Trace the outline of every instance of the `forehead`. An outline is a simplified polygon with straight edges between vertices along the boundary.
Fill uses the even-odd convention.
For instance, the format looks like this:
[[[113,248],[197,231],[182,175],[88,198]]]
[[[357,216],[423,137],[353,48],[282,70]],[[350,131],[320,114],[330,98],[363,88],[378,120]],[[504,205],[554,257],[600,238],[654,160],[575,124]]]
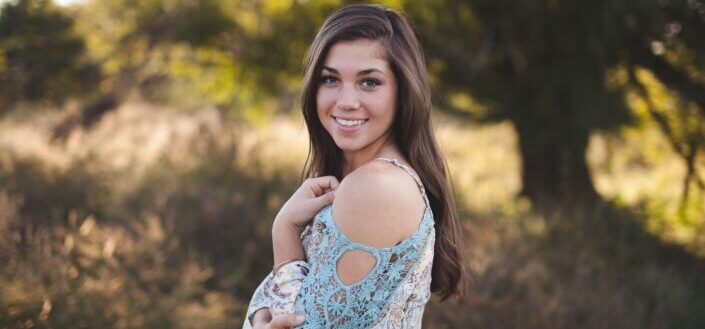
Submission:
[[[361,39],[349,41],[338,41],[330,48],[323,63],[325,65],[340,71],[350,70],[353,71],[363,70],[371,68],[377,68],[381,70],[389,70],[389,65],[387,59],[387,52],[380,42],[371,40]]]

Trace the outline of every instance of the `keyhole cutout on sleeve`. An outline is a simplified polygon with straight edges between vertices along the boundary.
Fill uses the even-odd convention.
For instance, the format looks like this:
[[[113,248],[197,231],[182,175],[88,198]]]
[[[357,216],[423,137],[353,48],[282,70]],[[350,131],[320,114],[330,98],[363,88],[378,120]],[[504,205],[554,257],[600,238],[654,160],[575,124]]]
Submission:
[[[357,249],[346,251],[338,260],[336,266],[337,274],[341,282],[345,285],[351,285],[363,279],[376,265],[376,258],[371,253]]]

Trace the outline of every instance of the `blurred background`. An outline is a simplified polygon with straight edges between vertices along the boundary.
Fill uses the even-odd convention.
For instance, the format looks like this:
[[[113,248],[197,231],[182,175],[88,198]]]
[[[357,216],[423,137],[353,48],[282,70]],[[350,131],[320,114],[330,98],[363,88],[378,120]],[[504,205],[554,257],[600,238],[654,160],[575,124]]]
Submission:
[[[251,293],[272,267],[270,225],[280,206],[296,188],[309,144],[297,100],[303,54],[326,15],[347,1],[241,0],[0,0],[0,328],[240,328]],[[435,296],[426,308],[423,328],[705,328],[705,0],[599,0],[585,1],[521,0],[409,1],[381,1],[411,17],[425,49],[434,89],[436,135],[446,156],[466,234],[465,260],[472,277],[466,298],[439,303]]]

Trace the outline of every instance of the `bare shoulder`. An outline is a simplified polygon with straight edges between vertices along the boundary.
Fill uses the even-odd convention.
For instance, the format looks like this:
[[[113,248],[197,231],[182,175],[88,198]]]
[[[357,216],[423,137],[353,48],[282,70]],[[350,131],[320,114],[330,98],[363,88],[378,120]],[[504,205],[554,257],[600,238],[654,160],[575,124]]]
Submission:
[[[390,163],[383,161],[370,161],[347,175],[341,182],[336,191],[335,200],[333,204],[333,217],[337,226],[350,240],[377,248],[393,246],[398,242],[411,236],[418,228],[422,219],[425,207],[424,201],[416,183],[412,177],[402,169]]]

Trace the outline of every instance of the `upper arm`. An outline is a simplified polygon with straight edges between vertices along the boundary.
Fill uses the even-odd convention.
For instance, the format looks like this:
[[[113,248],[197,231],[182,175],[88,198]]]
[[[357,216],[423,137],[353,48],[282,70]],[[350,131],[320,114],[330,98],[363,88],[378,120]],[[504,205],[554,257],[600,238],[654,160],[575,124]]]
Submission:
[[[333,218],[338,229],[351,241],[376,248],[390,247],[411,236],[418,228],[423,216],[425,204],[417,185],[411,176],[396,166],[382,162],[373,161],[362,166],[351,173],[342,181],[336,191],[333,206]],[[359,250],[346,252],[338,261],[337,272],[344,284],[359,281],[375,264],[375,260],[369,253]]]

